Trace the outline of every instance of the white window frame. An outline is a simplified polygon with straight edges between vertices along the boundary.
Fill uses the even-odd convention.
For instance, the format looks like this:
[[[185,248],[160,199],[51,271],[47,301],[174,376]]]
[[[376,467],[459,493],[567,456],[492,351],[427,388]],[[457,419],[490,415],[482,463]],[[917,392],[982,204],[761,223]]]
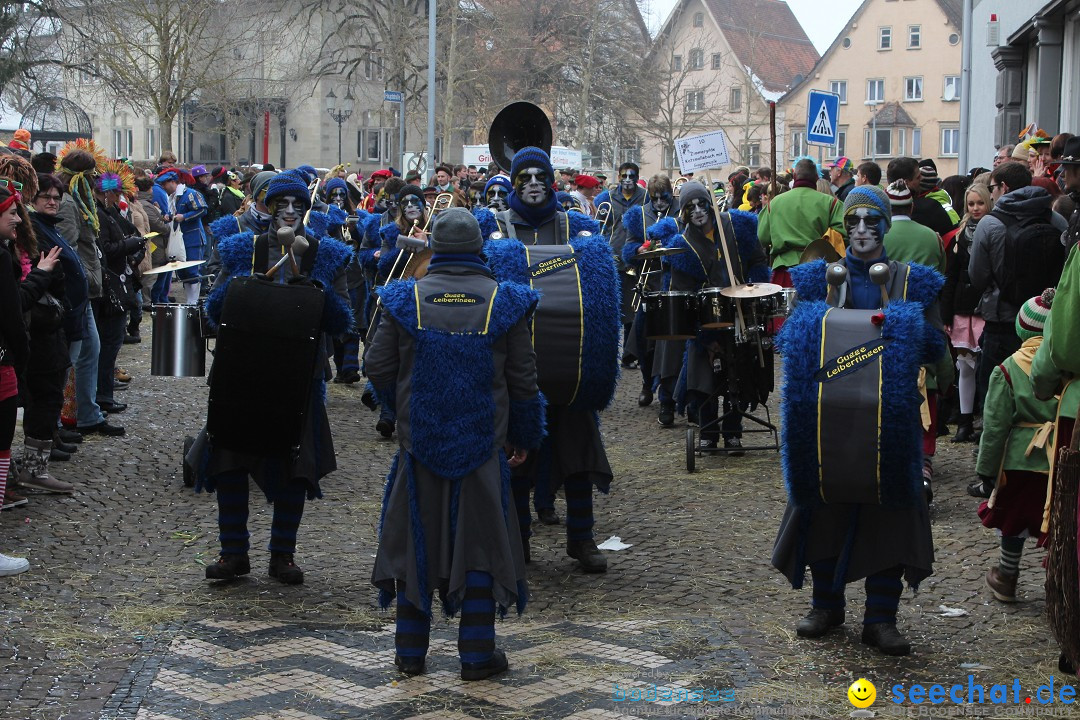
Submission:
[[[760,142],[744,142],[740,149],[743,159],[743,164],[754,167],[763,165],[760,146]]]
[[[723,66],[723,53],[713,53],[711,57],[711,68],[714,70],[721,70]]]
[[[696,28],[700,28],[704,27],[704,12],[698,12],[693,15],[692,22],[692,26]]]
[[[958,157],[960,134],[959,127],[954,125],[943,125],[941,128],[940,138],[941,142],[940,147],[939,157]]]
[[[738,87],[732,87],[729,92],[729,101],[728,106],[729,112],[733,113],[742,111],[742,89]]]
[[[872,78],[867,80],[866,91],[866,101],[875,101],[880,103],[884,102],[884,86],[885,82],[883,78]],[[875,97],[875,93],[871,93],[871,88],[880,88],[880,94]]]
[[[683,68],[682,55],[678,54],[672,55],[672,72],[681,72]]]
[[[944,102],[956,102],[960,100],[961,82],[961,75],[944,75],[942,98]],[[951,84],[955,89],[953,100],[946,100],[946,91]]]
[[[384,79],[385,69],[382,50],[372,49],[368,49],[364,59],[364,77],[368,80],[380,80]]]
[[[904,102],[920,102],[924,100],[924,80],[922,76],[909,76],[904,78]]]
[[[700,113],[705,111],[704,102],[704,90],[695,89],[688,90],[685,97],[686,101],[685,108],[685,113]]]
[[[864,134],[864,157],[869,158],[881,159],[893,157],[892,128],[876,128],[877,138],[888,137],[888,146],[887,151],[877,151],[877,147],[876,142],[873,147],[874,152],[871,152],[871,142],[873,130],[870,128],[866,128]]]
[[[839,96],[839,104],[843,105],[847,103],[847,80],[841,80],[837,81],[829,81],[830,91]]]
[[[912,128],[912,135],[911,152],[914,157],[918,157],[922,155],[921,148],[921,144],[922,132],[920,128]]]
[[[834,153],[837,157],[846,156],[847,154],[847,142],[848,126],[840,126],[837,130],[836,141],[834,148]]]
[[[153,127],[147,127],[145,136],[146,146],[146,159],[154,160],[158,157],[157,136],[157,128]]]
[[[906,155],[906,142],[907,136],[906,129],[899,126],[896,130],[896,138],[897,152],[896,154],[898,157]]]
[[[789,154],[792,159],[808,154],[806,139],[804,130],[792,131],[791,146]]]
[[[921,25],[910,25],[908,28],[908,49],[921,49]]]
[[[891,26],[880,26],[879,30],[878,51],[887,51],[892,49],[892,43]]]
[[[690,50],[688,58],[688,70],[699,70],[704,69],[704,50],[700,48],[694,48]]]

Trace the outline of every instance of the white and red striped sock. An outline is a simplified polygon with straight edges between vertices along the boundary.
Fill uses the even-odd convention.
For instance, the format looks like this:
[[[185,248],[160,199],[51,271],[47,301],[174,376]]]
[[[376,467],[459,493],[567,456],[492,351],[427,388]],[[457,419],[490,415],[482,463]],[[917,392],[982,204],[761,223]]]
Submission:
[[[6,493],[6,486],[10,465],[11,449],[0,451],[0,505],[2,505],[4,497]]]

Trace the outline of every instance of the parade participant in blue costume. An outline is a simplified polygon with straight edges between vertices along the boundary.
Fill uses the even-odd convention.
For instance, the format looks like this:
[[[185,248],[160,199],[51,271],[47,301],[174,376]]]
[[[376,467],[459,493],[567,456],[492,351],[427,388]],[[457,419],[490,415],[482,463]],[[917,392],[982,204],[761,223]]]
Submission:
[[[303,571],[294,562],[296,538],[306,499],[321,497],[320,479],[337,468],[333,443],[325,405],[325,383],[329,373],[325,341],[321,342],[299,451],[292,459],[249,454],[214,446],[203,429],[187,456],[188,465],[197,471],[196,490],[217,491],[221,556],[204,570],[208,579],[230,579],[250,572],[248,518],[248,475],[252,478],[274,507],[270,543],[270,575],[286,584],[303,583]],[[308,233],[302,222],[310,198],[300,176],[287,171],[273,178],[266,189],[265,202],[274,215],[267,232],[256,236],[250,230],[221,239],[218,244],[223,267],[206,302],[207,315],[214,326],[220,322],[232,279],[265,272],[284,256],[285,249],[276,244],[277,229],[292,228],[297,237],[304,235],[309,245],[297,259],[300,275],[295,276],[290,262],[285,263],[273,280],[282,284],[304,280],[317,283],[325,295],[326,303],[322,318],[322,333],[332,336],[346,332],[353,323],[346,289],[345,268],[352,252],[340,241]],[[265,358],[251,358],[252,365],[269,361]],[[219,336],[218,355],[226,351]],[[272,403],[274,387],[266,388]]]
[[[646,237],[647,231],[663,218],[674,218],[678,223],[679,205],[673,193],[672,182],[668,176],[658,174],[649,179],[647,190],[648,202],[629,209],[621,217],[627,238],[622,251],[623,264],[628,268],[633,268],[636,274],[643,272],[645,263],[637,256],[643,251],[657,248]],[[644,304],[639,304],[633,323],[631,337],[634,344],[633,353],[638,359],[642,378],[642,387],[638,400],[639,406],[646,407],[652,403],[654,395],[654,360],[656,343],[645,338],[644,317]],[[655,273],[646,278],[646,292],[661,290],[661,276]],[[676,224],[675,232],[682,232]]]
[[[603,225],[603,233],[607,236],[616,260],[622,287],[622,320],[624,331],[624,346],[623,361],[624,367],[632,367],[631,361],[635,358],[625,349],[629,344],[630,332],[633,316],[631,302],[636,279],[628,274],[622,253],[627,237],[622,221],[623,216],[631,207],[643,205],[648,200],[646,189],[639,185],[640,170],[638,165],[632,162],[624,162],[619,168],[618,173],[619,181],[616,189],[608,193],[607,201],[611,204]]]
[[[513,188],[509,178],[503,175],[496,175],[487,181],[484,190],[484,205],[493,212],[500,212],[509,209],[508,201],[509,195]]]
[[[175,170],[170,170],[158,177],[156,181],[169,196],[169,207],[163,214],[162,220],[179,228],[183,236],[186,260],[203,260],[206,237],[202,221],[208,210],[205,198],[197,190],[180,185],[178,175]],[[183,281],[185,293],[185,302],[190,305],[197,304],[200,292],[199,278],[200,272],[198,268],[187,268],[176,273]]]
[[[713,368],[713,357],[723,362],[733,356],[739,365],[742,354],[757,356],[757,345],[745,344],[735,348],[734,328],[701,332],[697,338],[687,341],[662,341],[658,346],[654,373],[660,377],[660,410],[657,421],[666,428],[673,425],[677,400],[675,383],[682,372],[686,375],[686,409],[692,423],[696,418],[702,428],[701,441],[704,447],[715,448],[722,432],[725,447],[741,455],[742,410],[764,400],[752,378],[740,377],[740,394],[738,400],[726,392]],[[719,230],[710,192],[700,183],[693,181],[683,185],[680,193],[681,215],[684,234],[668,236],[664,246],[689,251],[664,258],[668,273],[667,288],[672,291],[696,291],[706,288],[722,288],[746,282],[768,282],[770,274],[766,257],[756,238],[756,215],[734,209],[719,215],[725,226],[723,234]],[[717,391],[724,391],[724,415],[720,429]],[[729,277],[724,254],[730,258],[735,278]],[[675,223],[669,219],[657,224],[657,234],[665,234],[660,226]],[[720,246],[721,235],[726,239],[726,249]]]
[[[461,614],[458,643],[462,680],[480,680],[506,670],[507,656],[495,646],[495,615],[513,607],[522,612],[527,599],[521,538],[511,503],[510,474],[544,438],[544,402],[539,390],[528,319],[540,296],[525,284],[496,281],[479,255],[483,243],[478,221],[463,207],[443,211],[436,220],[431,243],[434,254],[425,278],[391,283],[380,291],[385,313],[367,355],[368,375],[384,400],[397,406],[399,450],[387,480],[379,529],[379,546],[371,581],[380,589],[380,604],[385,608],[397,597],[395,666],[410,676],[424,672],[429,641],[433,593],[438,591],[447,615]]]
[[[529,246],[571,245],[581,277],[593,278],[594,286],[570,294],[584,305],[578,310],[586,323],[579,336],[581,358],[573,365],[595,375],[587,380],[579,375],[573,395],[557,402],[550,392],[547,419],[549,436],[540,452],[530,456],[530,462],[515,472],[513,487],[527,560],[530,556],[527,542],[532,530],[528,491],[534,483],[545,483],[552,496],[562,485],[567,500],[567,555],[578,560],[585,572],[606,572],[607,560],[594,543],[592,486],[606,493],[613,477],[600,434],[597,412],[610,403],[617,374],[619,290],[609,247],[597,234],[597,223],[583,214],[561,212],[552,189],[555,175],[547,153],[536,147],[524,147],[514,155],[510,174],[514,188],[509,198],[509,209],[495,215],[495,221],[505,240],[488,242],[484,252],[497,278],[530,283]],[[538,342],[538,353],[549,351]],[[554,302],[553,292],[545,302]]]
[[[862,640],[889,655],[906,655],[911,647],[895,625],[904,579],[914,587],[932,573],[933,547],[927,507],[921,481],[922,457],[918,383],[919,365],[938,358],[944,342],[936,301],[944,278],[926,266],[889,261],[882,242],[891,222],[890,204],[883,190],[873,186],[853,187],[845,201],[844,221],[850,243],[846,257],[832,266],[819,261],[790,268],[799,301],[777,340],[785,368],[782,414],[783,469],[789,498],[771,562],[799,589],[808,565],[813,579],[812,611],[796,625],[799,637],[819,638],[845,620],[844,585],[866,578],[866,602]]]
[[[266,233],[274,217],[264,203],[267,186],[271,179],[277,175],[277,171],[262,171],[254,176],[249,183],[251,201],[246,209],[238,215],[226,215],[214,221],[210,226],[212,235],[217,240],[247,231],[257,235]],[[206,274],[218,275],[221,265],[220,255],[215,242],[210,258],[204,266]]]

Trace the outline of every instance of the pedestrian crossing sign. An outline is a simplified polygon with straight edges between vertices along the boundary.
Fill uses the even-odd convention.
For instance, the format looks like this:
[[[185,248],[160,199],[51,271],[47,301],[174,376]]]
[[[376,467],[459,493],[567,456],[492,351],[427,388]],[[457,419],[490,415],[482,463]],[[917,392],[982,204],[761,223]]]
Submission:
[[[839,104],[839,95],[822,91],[810,90],[807,105],[807,124],[806,139],[809,144],[814,144],[831,146],[836,145]]]

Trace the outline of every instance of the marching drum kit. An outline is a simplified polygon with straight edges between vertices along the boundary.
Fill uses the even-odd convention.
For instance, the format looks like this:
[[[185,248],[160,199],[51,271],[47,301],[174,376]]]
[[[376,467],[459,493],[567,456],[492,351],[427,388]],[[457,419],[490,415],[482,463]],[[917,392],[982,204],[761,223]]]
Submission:
[[[200,305],[193,305],[168,303],[150,305],[153,318],[153,329],[151,355],[151,375],[170,377],[198,377],[206,375],[206,340],[213,336]],[[196,267],[206,262],[202,260],[175,261],[147,270],[143,274],[158,274]]]
[[[644,261],[635,290],[634,307],[645,307],[645,338],[652,340],[678,341],[696,339],[701,331],[718,331],[731,334],[731,342],[722,342],[713,366],[718,372],[716,387],[730,402],[731,409],[716,421],[718,428],[728,414],[736,414],[757,426],[742,432],[763,432],[771,435],[772,442],[764,445],[744,446],[739,450],[779,450],[777,427],[771,423],[764,398],[772,389],[772,359],[773,337],[782,320],[790,314],[795,301],[795,290],[770,283],[748,283],[724,287],[707,287],[694,291],[647,291],[646,286],[648,276],[661,272],[660,262],[663,257],[685,252],[686,248],[661,248],[642,252],[637,256]],[[694,472],[696,455],[726,451],[722,448],[699,447],[693,427],[687,429],[686,465],[689,472]],[[742,409],[755,393],[765,410],[766,419],[760,419]],[[754,359],[750,363],[743,361],[748,357]],[[750,383],[750,390],[740,379]]]

